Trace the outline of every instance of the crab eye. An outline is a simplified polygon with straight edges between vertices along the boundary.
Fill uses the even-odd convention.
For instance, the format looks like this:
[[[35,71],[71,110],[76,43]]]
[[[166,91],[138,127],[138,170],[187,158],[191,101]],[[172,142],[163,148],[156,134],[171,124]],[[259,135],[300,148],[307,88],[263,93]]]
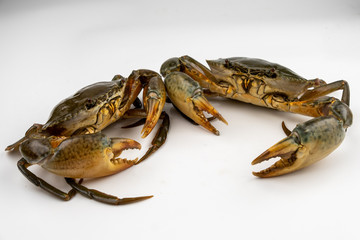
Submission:
[[[232,63],[227,59],[225,59],[225,64],[223,65],[227,68],[231,68],[232,67]]]
[[[92,108],[96,105],[96,100],[92,99],[87,99],[85,105],[86,109],[88,110]]]
[[[277,76],[276,69],[275,68],[271,68],[266,74],[268,77],[272,78],[276,78]]]

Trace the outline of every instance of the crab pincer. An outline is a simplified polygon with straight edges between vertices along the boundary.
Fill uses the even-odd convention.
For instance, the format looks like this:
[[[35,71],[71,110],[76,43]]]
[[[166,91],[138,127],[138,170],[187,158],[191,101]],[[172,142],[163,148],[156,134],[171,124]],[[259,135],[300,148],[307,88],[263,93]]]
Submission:
[[[126,118],[140,118],[141,120],[133,124],[127,126],[124,128],[134,127],[139,125],[144,124],[144,125],[141,131],[143,139],[151,133],[158,121],[161,117],[166,100],[166,91],[165,86],[160,75],[153,71],[145,69],[140,69],[138,70],[134,70],[129,77],[129,79],[140,82],[143,87],[143,101],[144,109],[137,108],[135,109],[130,109],[125,115]]]
[[[146,121],[143,128],[141,132],[143,134],[142,139],[148,136],[157,123],[160,117],[166,101],[166,92],[164,84],[160,75],[156,75],[151,77],[147,84],[145,85],[143,93],[144,108],[145,108],[147,114]]]
[[[283,139],[268,149],[251,162],[254,165],[273,158],[280,157],[280,159],[268,168],[259,172],[253,172],[254,175],[262,178],[278,176],[296,171],[312,164],[324,158],[337,148],[343,140],[345,136],[345,130],[343,122],[332,116],[322,116],[297,125],[287,138]]]
[[[227,124],[227,122],[221,115],[208,101],[205,97],[203,92],[199,83],[194,80],[186,74],[181,72],[171,72],[166,76],[165,80],[165,84],[168,95],[173,104],[183,113],[190,118],[195,122],[210,131],[216,135],[219,135],[219,131],[213,126],[211,124],[204,114],[205,111],[210,114],[224,123]]]
[[[130,198],[119,198],[92,189],[88,189],[80,184],[75,182],[74,178],[93,178],[105,176],[117,173],[135,165],[138,159],[132,160],[118,157],[124,150],[131,149],[141,149],[141,144],[131,139],[123,138],[109,138],[105,135],[101,133],[94,133],[96,134],[77,135],[66,139],[56,146],[57,141],[52,139],[53,137],[38,139],[29,139],[23,142],[20,146],[20,151],[23,157],[18,163],[19,170],[34,184],[55,195],[65,200],[69,200],[74,194],[67,194],[56,188],[50,185],[30,172],[27,168],[36,163],[48,171],[60,176],[64,176],[69,184],[78,192],[87,197],[105,203],[117,205],[125,204],[147,199],[153,196],[149,196]]]

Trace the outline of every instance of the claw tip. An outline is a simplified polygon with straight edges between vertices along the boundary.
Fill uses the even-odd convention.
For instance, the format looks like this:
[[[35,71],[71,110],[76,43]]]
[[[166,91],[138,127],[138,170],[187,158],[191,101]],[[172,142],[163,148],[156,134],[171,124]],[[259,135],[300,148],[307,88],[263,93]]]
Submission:
[[[252,165],[255,165],[264,161],[267,160],[267,156],[271,153],[269,152],[271,151],[267,150],[264,152],[251,162]]]

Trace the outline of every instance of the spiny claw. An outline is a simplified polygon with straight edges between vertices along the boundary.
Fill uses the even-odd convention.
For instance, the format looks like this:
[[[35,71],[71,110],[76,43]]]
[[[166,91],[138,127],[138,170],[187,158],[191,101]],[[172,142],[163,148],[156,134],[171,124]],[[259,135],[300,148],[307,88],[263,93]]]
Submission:
[[[204,96],[203,92],[198,82],[197,82],[187,75],[181,72],[172,72],[166,76],[165,80],[165,84],[169,97],[174,105],[183,113],[197,123],[215,134],[219,136],[219,131],[213,126],[211,124],[205,116],[203,112],[207,112],[226,124],[228,123],[221,115],[207,100]]]
[[[254,175],[260,177],[273,177],[296,171],[312,164],[324,158],[337,148],[341,143],[344,138],[345,134],[342,122],[331,116],[319,117],[297,125],[290,135],[271,147],[255,159],[251,164],[254,165],[275,157],[280,157],[280,159],[268,168],[259,172],[253,172]]]

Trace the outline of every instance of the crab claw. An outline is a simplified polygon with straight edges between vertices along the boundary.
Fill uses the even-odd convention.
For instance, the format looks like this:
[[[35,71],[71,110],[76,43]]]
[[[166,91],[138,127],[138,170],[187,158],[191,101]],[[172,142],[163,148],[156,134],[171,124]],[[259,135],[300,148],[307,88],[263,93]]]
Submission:
[[[345,136],[345,132],[342,122],[331,116],[319,117],[297,125],[290,135],[268,149],[255,159],[252,162],[252,166],[275,157],[280,157],[280,159],[268,168],[259,172],[252,172],[255,176],[264,178],[267,177],[273,177],[293,172],[310,165],[324,158],[337,148],[341,143]]]
[[[268,168],[259,172],[253,172],[254,175],[260,177],[272,177],[282,175],[296,170],[300,168],[301,162],[297,155],[297,151],[301,146],[297,142],[297,138],[295,134],[291,134],[290,136],[282,140],[273,146],[268,149],[259,156],[256,159],[252,161],[252,165],[257,164],[275,157],[280,157],[281,159],[276,162]]]
[[[114,154],[113,159],[115,159],[119,160],[120,158],[118,158],[124,150],[135,149],[140,150],[141,148],[141,144],[136,141],[132,139],[124,138],[110,138],[111,143],[110,144],[111,152]],[[130,161],[137,161],[137,159],[133,160]],[[121,159],[122,160],[124,161],[124,159]]]
[[[210,114],[214,117],[219,119],[221,121],[227,125],[228,124],[227,122],[221,115],[207,100],[203,95],[202,92],[199,92],[194,94],[194,95],[190,100],[193,106],[193,108],[191,112],[190,111],[190,116],[188,115],[192,119],[197,123],[202,126],[216,135],[219,135],[219,131],[213,126],[211,124],[207,118],[205,117],[204,112],[206,112]]]
[[[165,86],[160,76],[156,76],[151,78],[145,87],[143,93],[144,105],[147,115],[146,121],[143,128],[141,132],[143,134],[142,139],[149,135],[152,130],[155,126],[159,119],[166,101],[166,93]]]
[[[170,99],[175,106],[183,113],[190,118],[195,122],[215,134],[219,136],[219,131],[213,126],[211,124],[205,116],[203,112],[207,112],[227,125],[227,122],[221,115],[207,100],[204,96],[203,92],[198,82],[194,80],[186,74],[181,72],[172,72],[166,76],[165,81],[165,85]]]
[[[138,159],[130,160],[119,157],[124,150],[133,149],[141,149],[141,144],[131,139],[121,138],[109,138],[105,135],[101,133],[94,133],[96,134],[77,135],[69,138],[61,142],[59,146],[51,150],[50,154],[42,154],[48,152],[43,150],[44,149],[43,144],[30,144],[29,148],[25,143],[20,146],[24,159],[28,159],[30,158],[23,153],[28,153],[30,157],[35,155],[30,152],[39,152],[39,156],[44,157],[41,159],[36,158],[36,163],[51,172],[58,175],[70,178],[95,178],[110,175],[124,170],[134,165]],[[31,142],[40,140],[34,139],[30,139]]]

